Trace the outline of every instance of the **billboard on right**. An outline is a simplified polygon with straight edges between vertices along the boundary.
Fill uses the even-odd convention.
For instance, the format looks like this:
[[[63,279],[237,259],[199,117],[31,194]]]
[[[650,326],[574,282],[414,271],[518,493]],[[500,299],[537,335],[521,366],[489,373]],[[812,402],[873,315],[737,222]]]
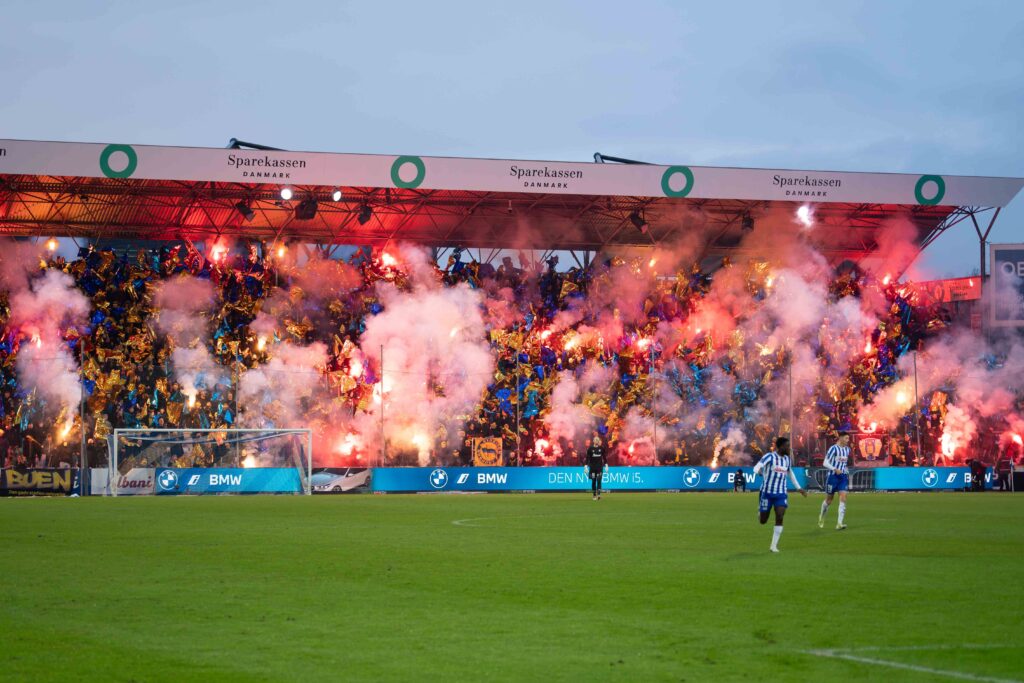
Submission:
[[[991,271],[990,286],[992,290],[990,296],[990,320],[992,325],[1004,327],[1024,327],[1024,244],[991,244],[990,249],[990,264]]]

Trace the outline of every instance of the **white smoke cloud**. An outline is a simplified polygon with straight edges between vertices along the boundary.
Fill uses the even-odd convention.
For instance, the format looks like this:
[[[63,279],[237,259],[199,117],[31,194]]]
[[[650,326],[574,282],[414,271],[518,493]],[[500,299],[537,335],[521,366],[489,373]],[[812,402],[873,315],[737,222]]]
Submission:
[[[78,291],[71,276],[61,271],[52,269],[44,272],[42,276],[31,280],[14,277],[7,284],[20,285],[24,288],[10,293],[11,325],[20,329],[24,340],[19,351],[16,364],[20,381],[27,389],[36,391],[48,404],[59,409],[72,409],[66,413],[72,416],[81,396],[78,365],[63,338],[63,331],[70,327],[84,325],[90,307],[88,299]],[[69,416],[66,426],[72,421]]]
[[[157,328],[170,339],[174,349],[171,357],[174,375],[182,385],[183,392],[193,399],[199,388],[211,386],[225,376],[225,371],[213,358],[207,346],[209,334],[209,318],[215,299],[213,284],[206,280],[183,275],[163,283],[157,288],[154,298],[154,304],[158,311]]]
[[[239,380],[239,396],[240,420],[244,426],[266,428],[305,428],[309,426],[310,401],[318,393],[324,367],[328,359],[328,353],[325,345],[318,342],[307,346],[300,346],[289,343],[276,344],[270,351],[273,355],[267,363],[242,373]]]
[[[368,449],[372,451],[379,449],[379,418],[381,409],[385,410],[387,439],[397,449],[417,449],[422,464],[426,464],[431,446],[440,427],[457,430],[477,408],[494,373],[494,360],[486,340],[481,294],[464,284],[442,288],[424,250],[403,246],[394,250],[403,267],[408,268],[412,291],[401,291],[389,283],[378,283],[377,291],[385,311],[368,319],[360,343],[362,354],[384,368],[369,412],[356,415],[352,425]]]

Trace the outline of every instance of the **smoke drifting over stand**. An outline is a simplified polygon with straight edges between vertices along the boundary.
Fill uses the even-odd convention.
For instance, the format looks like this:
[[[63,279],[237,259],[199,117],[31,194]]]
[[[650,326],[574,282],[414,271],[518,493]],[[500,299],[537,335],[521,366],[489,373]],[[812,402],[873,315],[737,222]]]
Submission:
[[[310,427],[318,465],[467,463],[473,437],[500,437],[507,463],[575,464],[594,433],[610,444],[615,464],[693,463],[742,464],[763,452],[778,434],[791,434],[798,453],[808,455],[839,430],[901,434],[923,422],[924,459],[955,462],[1020,438],[1024,351],[1015,336],[983,338],[966,328],[949,326],[940,305],[899,277],[916,253],[913,224],[896,219],[881,232],[877,249],[859,264],[830,262],[821,235],[836,228],[780,210],[758,215],[729,260],[705,257],[716,226],[699,211],[670,216],[673,238],[639,252],[597,254],[585,265],[544,262],[511,248],[493,264],[475,261],[464,248],[445,251],[438,265],[424,249],[398,244],[372,254],[361,250],[347,262],[214,244],[207,255],[187,242],[133,262],[93,248],[71,263],[40,260],[39,251],[18,245],[0,255],[0,283],[10,304],[4,327],[18,391],[4,411],[10,415],[72,415],[86,378],[90,436],[100,443],[105,429],[119,426]],[[544,226],[522,224],[523,247],[540,238]],[[186,401],[176,408],[175,381]],[[84,343],[86,367],[77,359]],[[918,403],[913,390],[915,356]]]

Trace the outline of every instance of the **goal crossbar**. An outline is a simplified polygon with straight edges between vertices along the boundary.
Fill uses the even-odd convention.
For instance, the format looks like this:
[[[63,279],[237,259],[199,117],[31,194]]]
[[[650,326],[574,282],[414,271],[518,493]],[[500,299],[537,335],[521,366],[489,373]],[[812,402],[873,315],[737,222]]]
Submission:
[[[296,436],[305,437],[305,470],[299,469],[303,493],[309,496],[312,492],[311,482],[312,468],[312,430],[307,428],[271,429],[247,428],[224,428],[220,429],[208,428],[115,428],[112,433],[112,443],[108,460],[109,477],[108,482],[113,482],[118,474],[119,448],[121,438],[143,441],[161,442],[173,445],[191,444],[196,445],[203,445],[217,442],[212,436],[203,440],[193,440],[172,441],[165,438],[145,438],[149,434],[188,434],[229,435],[231,444],[236,444],[260,441],[269,437],[284,436]],[[117,496],[117,487],[111,487],[111,495]]]

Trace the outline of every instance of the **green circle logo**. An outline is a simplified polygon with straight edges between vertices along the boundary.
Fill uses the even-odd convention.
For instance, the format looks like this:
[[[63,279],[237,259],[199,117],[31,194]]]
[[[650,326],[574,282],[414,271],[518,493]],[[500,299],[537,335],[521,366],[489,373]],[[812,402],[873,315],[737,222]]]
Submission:
[[[690,168],[686,166],[672,166],[667,168],[662,177],[661,182],[663,193],[668,197],[685,197],[689,194],[693,187],[694,181],[694,177]],[[672,189],[671,184],[672,177],[677,174],[681,174],[685,177],[686,182],[683,188],[677,191]]]
[[[99,158],[99,167],[106,177],[113,178],[126,178],[131,176],[136,170],[138,163],[138,159],[137,154],[131,146],[120,144],[110,144],[104,148]],[[110,165],[110,160],[111,156],[118,152],[123,153],[127,159],[127,163],[121,171],[115,171]]]
[[[946,188],[944,180],[941,176],[935,175],[922,175],[917,182],[915,188],[915,197],[918,203],[922,205],[937,205],[943,198],[945,194]],[[924,188],[929,183],[934,183],[936,187],[934,195],[928,199],[924,195]]]
[[[391,168],[391,178],[393,183],[397,188],[412,189],[419,187],[425,178],[425,165],[422,159],[417,156],[401,156],[396,158]],[[407,163],[413,164],[416,169],[416,175],[410,182],[403,181],[400,175],[400,169]]]

